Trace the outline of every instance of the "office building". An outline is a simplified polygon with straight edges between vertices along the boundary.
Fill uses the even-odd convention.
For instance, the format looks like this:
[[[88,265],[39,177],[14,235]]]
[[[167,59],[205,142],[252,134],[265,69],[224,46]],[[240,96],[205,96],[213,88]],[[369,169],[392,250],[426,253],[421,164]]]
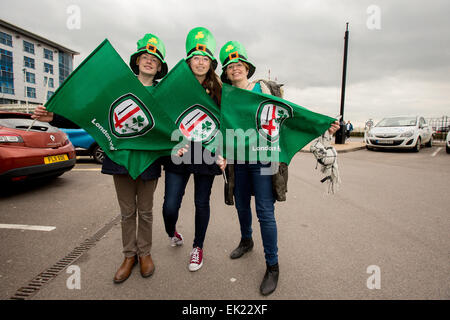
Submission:
[[[57,88],[69,75],[73,69],[73,57],[79,53],[75,51],[0,19],[0,104],[44,104]]]

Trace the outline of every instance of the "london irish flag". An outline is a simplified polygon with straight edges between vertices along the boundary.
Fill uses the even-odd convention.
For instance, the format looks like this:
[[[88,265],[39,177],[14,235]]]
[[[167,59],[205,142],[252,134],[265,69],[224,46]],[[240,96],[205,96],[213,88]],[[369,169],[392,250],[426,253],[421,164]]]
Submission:
[[[224,156],[227,160],[250,161],[269,161],[289,163],[292,157],[308,143],[325,132],[335,120],[328,116],[313,112],[303,107],[283,99],[274,96],[236,88],[227,84],[223,84],[221,110],[221,130],[224,140]]]
[[[48,111],[54,112],[67,118],[86,130],[96,141],[113,161],[126,167],[133,178],[137,177],[152,163],[161,156],[170,154],[176,143],[170,139],[170,133],[176,129],[175,125],[167,115],[164,109],[155,99],[150,92],[154,87],[144,87],[128,66],[114,49],[108,40],[104,40],[80,65],[64,82],[45,105]]]

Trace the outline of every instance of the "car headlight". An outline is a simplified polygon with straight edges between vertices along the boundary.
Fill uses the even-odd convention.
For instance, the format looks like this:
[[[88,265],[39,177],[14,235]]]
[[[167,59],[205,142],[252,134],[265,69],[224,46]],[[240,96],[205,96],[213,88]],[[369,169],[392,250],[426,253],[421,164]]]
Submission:
[[[414,131],[407,131],[400,135],[400,137],[410,137],[414,135]]]

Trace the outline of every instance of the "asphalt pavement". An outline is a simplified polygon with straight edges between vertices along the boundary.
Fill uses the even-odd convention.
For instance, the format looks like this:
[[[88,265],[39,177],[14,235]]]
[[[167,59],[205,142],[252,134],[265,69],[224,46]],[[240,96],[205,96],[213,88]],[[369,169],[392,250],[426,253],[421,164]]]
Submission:
[[[91,219],[96,215],[97,229],[82,233],[73,230],[71,245],[61,249],[56,242],[43,250],[47,251],[56,245],[60,259],[40,260],[41,272],[53,266],[88,239],[92,241],[70,263],[26,299],[38,300],[61,299],[74,300],[127,299],[164,300],[245,300],[374,299],[450,299],[450,286],[448,281],[450,242],[447,234],[450,229],[448,187],[450,175],[449,158],[445,151],[434,148],[421,150],[418,154],[403,152],[373,152],[365,150],[361,139],[350,140],[344,145],[336,145],[342,184],[336,195],[326,195],[326,186],[320,183],[321,176],[312,153],[302,152],[294,157],[289,168],[288,201],[276,203],[280,273],[278,289],[268,297],[261,297],[258,289],[265,272],[264,254],[257,219],[254,212],[253,225],[255,248],[239,260],[231,260],[228,255],[238,245],[240,237],[236,209],[223,203],[223,180],[219,175],[214,182],[211,200],[211,217],[204,248],[204,265],[198,272],[189,272],[188,265],[194,229],[193,180],[189,182],[181,209],[177,229],[185,237],[185,245],[174,248],[169,246],[169,240],[165,232],[161,212],[164,193],[164,178],[160,179],[155,195],[152,256],[157,269],[152,277],[143,279],[137,267],[128,280],[121,284],[114,284],[112,279],[123,258],[118,208],[111,177],[99,174],[99,165],[80,165],[57,180],[82,176],[85,184],[96,184],[97,193],[83,194],[83,186],[79,186],[76,197],[81,207],[91,209],[82,213]],[[17,288],[29,285],[40,273],[24,275]],[[57,189],[53,189],[56,198],[61,199]],[[64,209],[65,203],[58,201],[57,206]],[[36,214],[46,208],[34,208]],[[89,239],[97,233],[97,239]]]

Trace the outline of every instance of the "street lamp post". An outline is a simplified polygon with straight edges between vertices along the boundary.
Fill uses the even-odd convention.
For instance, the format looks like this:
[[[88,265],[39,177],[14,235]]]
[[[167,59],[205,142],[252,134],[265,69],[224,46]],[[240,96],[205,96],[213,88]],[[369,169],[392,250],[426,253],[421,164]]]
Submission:
[[[346,128],[344,118],[344,109],[345,95],[346,79],[347,63],[348,41],[349,37],[348,24],[349,24],[347,21],[346,25],[344,51],[343,69],[342,80],[341,95],[340,116],[341,116],[340,123],[340,129],[336,132],[335,143],[338,144],[345,144],[346,130]]]

